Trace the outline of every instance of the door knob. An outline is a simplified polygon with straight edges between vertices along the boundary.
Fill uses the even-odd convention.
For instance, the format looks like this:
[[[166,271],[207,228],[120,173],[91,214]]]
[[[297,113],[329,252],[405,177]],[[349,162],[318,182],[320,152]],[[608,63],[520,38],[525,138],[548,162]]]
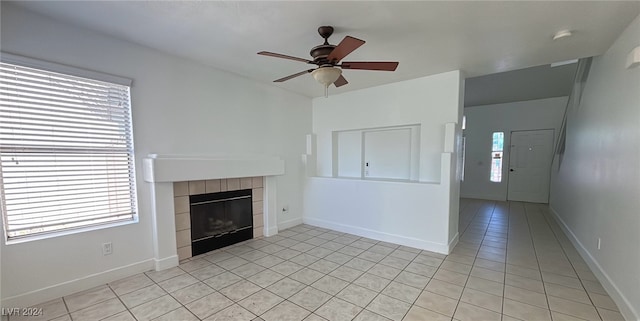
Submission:
[[[510,169],[510,172],[513,172],[514,170],[515,169]]]

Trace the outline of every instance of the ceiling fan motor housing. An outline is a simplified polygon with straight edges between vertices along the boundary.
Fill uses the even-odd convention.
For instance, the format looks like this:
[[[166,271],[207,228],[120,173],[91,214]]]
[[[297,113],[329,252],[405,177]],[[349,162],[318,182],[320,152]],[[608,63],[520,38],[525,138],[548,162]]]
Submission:
[[[325,59],[333,50],[336,46],[328,43],[328,38],[334,33],[334,28],[330,26],[322,26],[318,28],[319,35],[324,39],[324,43],[320,45],[316,46],[311,49],[310,54],[314,59],[315,62],[321,64],[327,64],[330,62]]]
[[[333,50],[336,46],[334,45],[328,44],[324,44],[315,47],[311,49],[310,54],[314,59],[314,61],[321,64],[325,63],[329,63],[326,59],[327,57]]]

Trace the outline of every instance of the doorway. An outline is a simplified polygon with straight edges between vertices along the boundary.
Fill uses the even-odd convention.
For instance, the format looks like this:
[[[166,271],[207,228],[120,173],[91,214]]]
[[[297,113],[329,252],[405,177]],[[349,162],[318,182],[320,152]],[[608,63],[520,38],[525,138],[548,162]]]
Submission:
[[[550,169],[552,161],[554,129],[543,129],[545,130],[511,131],[508,182],[508,190],[507,199],[513,201],[521,201],[539,203],[548,203],[549,194]]]

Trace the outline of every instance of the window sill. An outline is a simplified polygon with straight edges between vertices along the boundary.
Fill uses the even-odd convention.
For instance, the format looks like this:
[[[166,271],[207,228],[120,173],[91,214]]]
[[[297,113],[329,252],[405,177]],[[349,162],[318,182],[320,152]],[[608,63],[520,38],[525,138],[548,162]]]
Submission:
[[[122,226],[133,224],[135,224],[139,222],[138,216],[136,215],[133,220],[124,221],[106,224],[91,226],[68,230],[37,235],[32,236],[28,236],[16,239],[9,240],[5,238],[5,245],[9,246],[10,245],[18,244],[48,239],[72,235],[87,232],[105,229]]]

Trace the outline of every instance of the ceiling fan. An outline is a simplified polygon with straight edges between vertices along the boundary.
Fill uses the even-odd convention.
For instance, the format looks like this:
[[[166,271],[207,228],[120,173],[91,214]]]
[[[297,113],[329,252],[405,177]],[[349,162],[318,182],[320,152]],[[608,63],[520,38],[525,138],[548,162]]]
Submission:
[[[306,59],[265,51],[257,52],[261,55],[292,60],[319,66],[314,69],[310,69],[281,78],[273,82],[283,82],[308,73],[311,73],[314,78],[325,87],[325,98],[328,93],[328,86],[333,83],[336,87],[340,87],[349,83],[342,75],[342,69],[365,70],[390,71],[395,71],[399,62],[365,62],[361,61],[357,62],[339,62],[356,49],[363,45],[365,41],[353,37],[347,36],[336,46],[328,43],[328,39],[334,31],[334,28],[330,26],[322,26],[318,28],[318,32],[324,40],[323,44],[313,47],[310,52],[313,60]]]

